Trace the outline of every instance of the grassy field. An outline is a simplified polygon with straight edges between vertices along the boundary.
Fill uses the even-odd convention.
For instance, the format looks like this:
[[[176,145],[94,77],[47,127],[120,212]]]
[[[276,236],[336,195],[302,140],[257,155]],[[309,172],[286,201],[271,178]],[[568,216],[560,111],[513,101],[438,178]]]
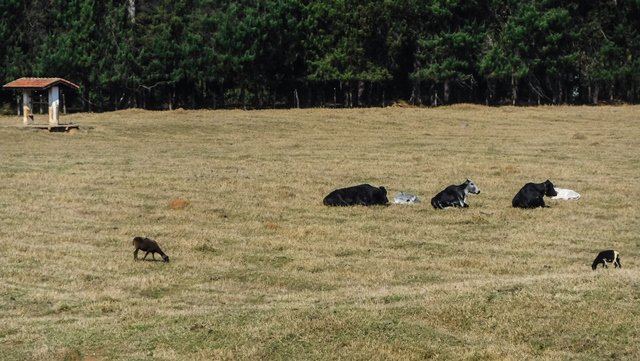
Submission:
[[[434,109],[400,108],[336,110],[146,112],[137,110],[67,116],[62,120],[81,123],[80,132],[54,133],[9,127],[21,121],[16,117],[0,117],[0,360],[425,360],[640,360],[640,228],[637,202],[640,197],[640,106],[497,108],[461,105]],[[387,187],[390,201],[399,190],[419,195],[422,204],[337,208],[323,207],[322,198],[332,189],[363,183]],[[580,201],[545,200],[551,208],[531,210],[512,209],[510,200],[524,183],[548,180],[582,194]],[[428,200],[448,184],[459,184],[471,177],[483,193],[469,198],[470,209],[434,210]],[[133,261],[132,238],[138,234],[157,239],[172,262]],[[620,250],[623,268],[592,271],[590,265],[598,251],[610,248]],[[183,209],[169,206],[177,197],[189,202]]]

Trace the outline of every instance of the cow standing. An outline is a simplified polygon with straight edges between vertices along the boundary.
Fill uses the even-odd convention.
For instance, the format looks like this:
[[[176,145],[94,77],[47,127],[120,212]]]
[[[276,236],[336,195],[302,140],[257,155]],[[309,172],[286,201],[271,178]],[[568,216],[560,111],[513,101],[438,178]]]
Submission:
[[[465,182],[459,185],[451,185],[447,187],[431,199],[431,205],[436,209],[442,209],[448,207],[457,207],[464,208],[469,207],[467,200],[468,194],[479,194],[480,190],[479,189],[472,180],[468,179]]]
[[[552,197],[557,195],[553,184],[549,179],[542,183],[527,183],[521,188],[512,200],[512,206],[519,208],[531,208],[546,207],[543,197],[545,196]]]
[[[143,259],[144,261],[150,252],[154,261],[155,259],[155,253],[160,254],[164,262],[169,262],[169,257],[162,251],[157,242],[149,238],[137,236],[133,238],[133,244],[135,248],[134,253],[134,260],[138,260],[137,254],[140,249],[145,252]]]
[[[614,264],[614,268],[621,268],[620,256],[618,251],[613,250],[606,250],[599,253],[595,259],[592,265],[592,270],[595,270],[599,264],[602,264],[604,268],[608,268],[607,262]]]

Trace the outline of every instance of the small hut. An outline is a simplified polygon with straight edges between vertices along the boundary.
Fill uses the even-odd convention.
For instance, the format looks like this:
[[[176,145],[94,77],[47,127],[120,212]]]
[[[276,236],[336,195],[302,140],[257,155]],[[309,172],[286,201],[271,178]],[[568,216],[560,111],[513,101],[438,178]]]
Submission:
[[[22,91],[23,115],[23,126],[40,126],[52,130],[60,128],[67,130],[74,127],[77,128],[77,125],[60,125],[59,120],[60,94],[60,86],[63,85],[73,89],[79,89],[79,86],[67,80],[60,78],[20,78],[4,85],[2,88],[18,90]],[[37,91],[44,91],[48,91],[48,124],[43,126],[34,123],[32,92]]]

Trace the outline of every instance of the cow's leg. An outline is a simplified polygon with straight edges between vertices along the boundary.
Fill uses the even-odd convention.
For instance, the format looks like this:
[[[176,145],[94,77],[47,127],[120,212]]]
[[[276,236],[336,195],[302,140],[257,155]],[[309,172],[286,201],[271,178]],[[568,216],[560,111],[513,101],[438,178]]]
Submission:
[[[146,260],[147,255],[150,253],[147,251],[144,256],[143,259],[144,260]]]
[[[136,248],[134,251],[134,260],[137,260],[137,256],[139,249]]]
[[[155,262],[155,252],[151,252],[152,256],[152,258]]]

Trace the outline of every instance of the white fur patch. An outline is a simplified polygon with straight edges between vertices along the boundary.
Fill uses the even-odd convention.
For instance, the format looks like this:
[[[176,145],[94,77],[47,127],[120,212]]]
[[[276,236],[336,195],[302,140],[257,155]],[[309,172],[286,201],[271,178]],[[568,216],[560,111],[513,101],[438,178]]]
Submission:
[[[566,200],[576,200],[580,198],[580,194],[573,190],[560,188],[554,188],[557,193],[557,195],[551,198],[553,199]]]
[[[398,192],[394,198],[394,203],[397,204],[413,204],[420,203],[420,199],[415,195],[407,193],[402,192]]]

